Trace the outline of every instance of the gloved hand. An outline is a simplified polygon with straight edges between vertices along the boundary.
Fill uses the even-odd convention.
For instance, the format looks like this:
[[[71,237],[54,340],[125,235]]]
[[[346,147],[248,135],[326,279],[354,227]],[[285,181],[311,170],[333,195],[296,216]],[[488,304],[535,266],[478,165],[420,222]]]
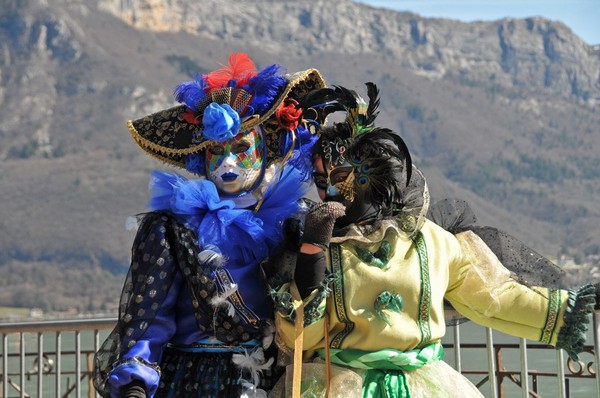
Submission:
[[[338,202],[331,201],[317,204],[307,213],[304,224],[304,229],[302,239],[302,243],[308,243],[324,249],[328,248],[336,219],[344,215],[345,213],[345,206]]]
[[[307,214],[305,218],[303,234],[301,239],[302,243],[308,243],[323,249],[328,249],[336,219],[345,214],[345,206],[338,202],[325,202],[316,204]],[[298,254],[295,272],[295,279],[302,299],[310,295],[311,292],[318,288],[325,278],[325,256],[323,251],[317,252],[306,253],[302,252]]]
[[[120,397],[125,398],[145,398],[147,397],[144,383],[140,381],[136,380],[122,387]]]

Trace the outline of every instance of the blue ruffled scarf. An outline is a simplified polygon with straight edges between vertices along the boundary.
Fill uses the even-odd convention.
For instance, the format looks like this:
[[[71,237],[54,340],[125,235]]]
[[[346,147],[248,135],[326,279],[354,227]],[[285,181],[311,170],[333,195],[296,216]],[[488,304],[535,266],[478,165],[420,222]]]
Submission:
[[[220,198],[215,185],[211,181],[203,179],[189,180],[178,174],[172,174],[160,171],[153,171],[149,188],[151,197],[147,207],[153,211],[161,210],[170,212],[180,219],[187,227],[197,232],[200,249],[211,249],[221,253],[230,263],[241,264],[256,264],[265,259],[274,247],[278,246],[284,239],[283,224],[286,219],[299,211],[299,199],[305,196],[307,184],[302,183],[302,173],[293,167],[285,167],[279,180],[276,184],[271,184],[258,211],[254,213],[252,209],[236,208],[234,201]]]

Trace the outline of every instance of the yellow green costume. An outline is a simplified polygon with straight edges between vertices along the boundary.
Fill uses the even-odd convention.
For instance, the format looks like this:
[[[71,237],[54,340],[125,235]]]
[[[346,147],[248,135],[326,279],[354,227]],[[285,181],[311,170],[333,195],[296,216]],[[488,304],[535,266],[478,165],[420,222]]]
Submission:
[[[345,122],[322,128],[317,153],[313,156],[315,185],[324,204],[312,206],[306,217],[296,260],[284,260],[277,278],[270,278],[275,304],[279,346],[285,351],[302,342],[304,360],[328,357],[326,347],[330,349],[332,363],[356,371],[362,378],[356,395],[364,398],[449,397],[478,397],[482,394],[466,379],[442,361],[443,351],[440,342],[446,331],[444,304],[446,299],[464,316],[480,324],[511,334],[563,348],[574,358],[581,351],[597,294],[596,287],[588,284],[576,292],[555,288],[556,283],[536,288],[526,277],[521,284],[508,269],[543,272],[542,264],[551,263],[516,240],[497,230],[474,226],[474,214],[466,207],[451,201],[428,214],[429,196],[425,178],[413,164],[403,139],[391,130],[373,125],[379,103],[377,86],[367,82],[368,103],[355,92],[344,87],[324,88],[310,95],[315,104],[324,104],[328,110],[346,110]],[[304,305],[293,307],[292,292],[295,285]],[[294,308],[302,308],[303,320],[296,329]],[[303,381],[305,387],[315,391],[313,380]],[[343,389],[339,397],[350,398],[349,389]],[[339,206],[344,207],[344,214],[339,217]],[[278,396],[277,387],[270,395]]]
[[[565,325],[565,313],[578,294],[565,290],[526,286],[515,281],[483,241],[470,230],[454,235],[427,219],[416,233],[408,234],[401,230],[393,220],[384,220],[376,230],[365,235],[362,227],[354,225],[343,237],[333,238],[326,256],[332,283],[325,289],[320,289],[304,300],[306,315],[304,334],[304,356],[307,360],[325,346],[323,321],[326,311],[329,319],[329,342],[332,352],[332,362],[358,369],[369,369],[365,355],[375,356],[376,368],[395,369],[381,363],[397,361],[407,364],[407,358],[396,358],[403,353],[426,348],[424,362],[414,369],[410,366],[398,367],[406,374],[406,381],[412,397],[441,396],[479,396],[477,389],[453,369],[437,360],[442,357],[437,345],[445,334],[444,299],[448,300],[460,313],[479,324],[513,335],[557,346],[559,333]],[[287,347],[294,347],[294,325],[289,314],[280,307],[276,317],[278,333]],[[289,284],[284,284],[279,293],[289,290]],[[567,327],[576,330],[581,326],[572,324]],[[363,395],[370,396],[363,385]]]

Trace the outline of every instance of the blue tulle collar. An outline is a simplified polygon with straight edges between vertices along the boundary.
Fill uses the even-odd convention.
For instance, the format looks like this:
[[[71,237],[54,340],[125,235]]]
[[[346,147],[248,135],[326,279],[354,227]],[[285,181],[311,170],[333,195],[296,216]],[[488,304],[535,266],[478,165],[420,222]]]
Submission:
[[[170,212],[176,216],[189,228],[197,232],[200,249],[210,248],[219,252],[231,263],[242,264],[255,264],[265,259],[274,247],[280,244],[284,238],[283,229],[283,222],[299,210],[299,199],[305,195],[307,184],[301,182],[302,176],[298,170],[292,167],[285,167],[276,184],[271,184],[258,211],[255,213],[252,209],[238,208],[233,200],[220,198],[216,187],[211,181],[204,179],[189,180],[178,174],[172,174],[160,171],[153,171],[149,188],[150,194],[149,209],[155,211],[160,210]]]

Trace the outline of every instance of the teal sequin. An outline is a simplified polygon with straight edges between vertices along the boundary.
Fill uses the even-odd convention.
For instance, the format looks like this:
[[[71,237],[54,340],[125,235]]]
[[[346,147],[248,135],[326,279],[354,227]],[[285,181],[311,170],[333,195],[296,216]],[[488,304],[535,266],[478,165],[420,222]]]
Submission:
[[[377,251],[373,253],[367,249],[362,248],[359,246],[355,246],[355,250],[357,255],[362,261],[371,266],[375,266],[381,269],[386,267],[391,257],[392,248],[390,243],[387,241],[383,241]]]
[[[393,294],[388,291],[384,291],[379,295],[375,301],[374,305],[375,313],[384,321],[390,326],[390,321],[386,311],[391,311],[397,313],[401,313],[403,306],[403,300],[400,294]]]

